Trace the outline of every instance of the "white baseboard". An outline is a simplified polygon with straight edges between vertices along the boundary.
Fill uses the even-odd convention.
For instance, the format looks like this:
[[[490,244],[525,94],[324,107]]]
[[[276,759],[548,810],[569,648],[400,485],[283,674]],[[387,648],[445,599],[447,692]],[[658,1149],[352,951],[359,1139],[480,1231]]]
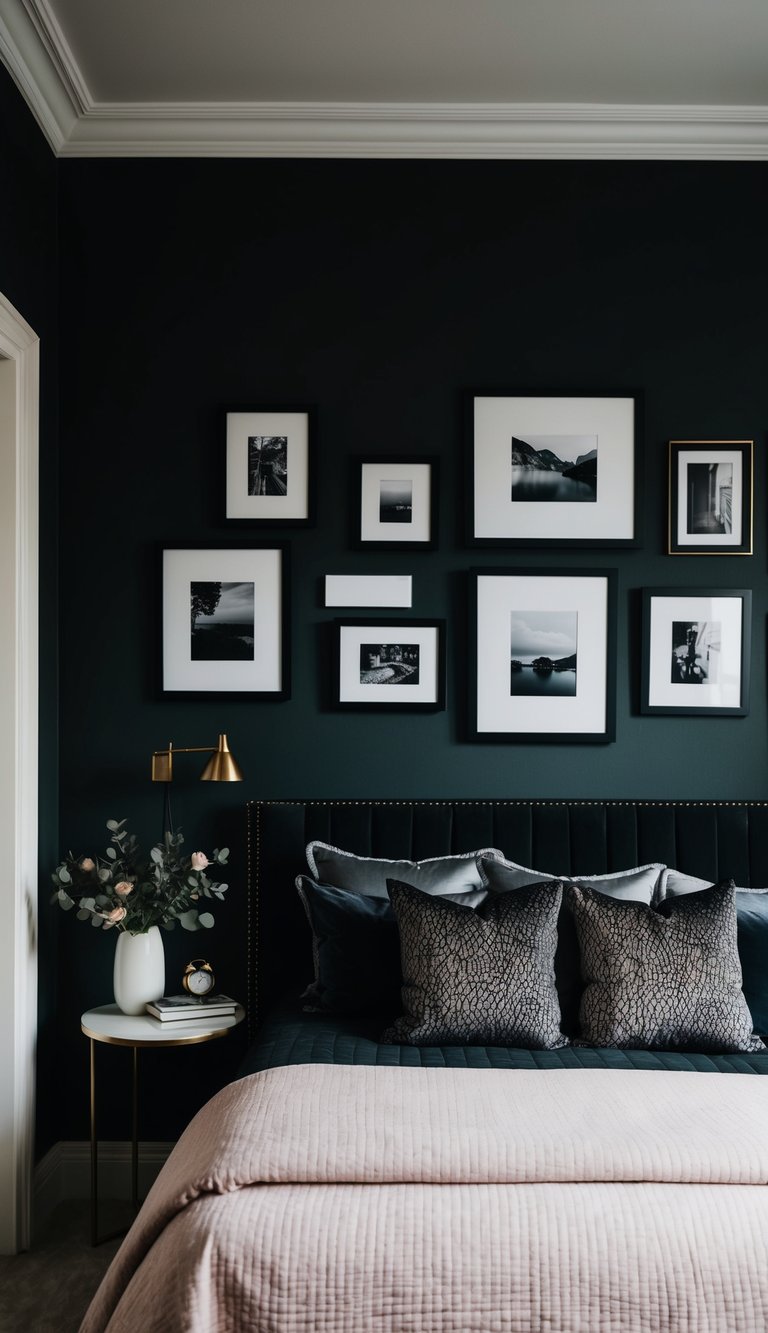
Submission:
[[[90,1197],[90,1141],[58,1141],[35,1167],[33,1189],[33,1214],[34,1230],[39,1231],[61,1201]],[[129,1199],[131,1195],[131,1143],[121,1141],[105,1141],[99,1143],[98,1178],[100,1198]],[[173,1147],[171,1142],[142,1142],[139,1149],[139,1195],[145,1196]]]

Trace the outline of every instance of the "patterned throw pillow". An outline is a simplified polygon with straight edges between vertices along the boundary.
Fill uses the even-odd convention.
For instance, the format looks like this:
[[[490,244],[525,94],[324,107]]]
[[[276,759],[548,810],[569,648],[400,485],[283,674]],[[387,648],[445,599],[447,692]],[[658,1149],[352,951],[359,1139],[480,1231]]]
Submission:
[[[581,1045],[630,1049],[686,1049],[700,1051],[760,1051],[764,1044],[753,1033],[750,1013],[744,997],[738,951],[734,885],[730,881],[680,898],[664,900],[656,910],[641,903],[612,899],[588,887],[572,885],[565,887],[575,919],[585,985],[580,1008]]]
[[[514,893],[489,898],[475,910],[445,898],[430,896],[409,885],[390,880],[388,889],[400,930],[404,1014],[382,1035],[382,1042],[401,1042],[413,1045],[448,1044],[503,1045],[534,1049],[555,1049],[569,1044],[560,1030],[560,1011],[554,976],[554,958],[563,885],[556,881],[520,889]]]

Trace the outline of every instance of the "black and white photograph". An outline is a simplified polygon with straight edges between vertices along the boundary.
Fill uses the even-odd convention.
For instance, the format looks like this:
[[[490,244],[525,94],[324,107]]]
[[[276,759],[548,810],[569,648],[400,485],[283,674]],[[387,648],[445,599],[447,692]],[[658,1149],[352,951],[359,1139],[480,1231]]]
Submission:
[[[477,633],[470,658],[469,689],[470,738],[477,741],[606,743],[615,738],[616,610],[616,570],[538,569],[475,569],[469,574],[470,622]]]
[[[752,470],[753,441],[669,441],[669,554],[752,554],[753,495]]]
[[[530,435],[524,439],[513,436],[511,447],[511,502],[595,503],[597,498],[598,436],[560,435],[545,436]]]
[[[400,708],[418,711],[437,711],[445,708],[445,622],[441,620],[354,619],[336,620],[332,628],[334,653],[333,676],[333,704],[339,708],[387,711]]]
[[[287,454],[288,437],[283,436],[248,436],[248,496],[279,495],[286,496],[288,479]]]
[[[641,713],[686,716],[746,716],[749,710],[751,616],[752,593],[750,589],[725,589],[645,588],[642,595]]]
[[[599,396],[561,393],[538,395],[466,393],[465,398],[466,466],[466,528],[468,545],[572,548],[579,546],[629,547],[638,545],[640,473],[636,448],[641,408],[639,394]]]
[[[380,485],[379,516],[381,523],[388,523],[411,524],[413,516],[413,485],[411,481],[403,480],[381,480]]]
[[[237,582],[193,581],[190,586],[191,638],[191,661],[246,661],[254,659],[254,586],[252,582]]]
[[[382,456],[352,459],[352,489],[357,502],[353,514],[352,542],[358,549],[376,549],[429,550],[435,547],[437,539],[437,505],[439,460],[435,457]]]
[[[577,675],[577,644],[578,614],[574,612],[545,612],[513,610],[511,614],[510,659],[510,695],[538,696],[551,695],[572,696],[576,695]]]
[[[162,620],[160,628],[161,694],[191,699],[216,694],[246,698],[286,699],[290,697],[290,654],[288,604],[289,549],[286,543],[250,543],[248,547],[236,545],[214,548],[200,546],[166,547],[160,552],[162,587]]]
[[[718,622],[672,621],[671,681],[675,684],[698,684],[715,683],[718,678],[718,667],[721,649],[721,626]]]
[[[416,643],[382,644],[365,644],[360,645],[360,684],[365,685],[382,685],[394,686],[406,684],[415,685],[419,683],[419,670],[420,646]]]
[[[314,521],[315,499],[315,415],[314,408],[266,407],[226,412],[225,519],[234,524],[280,525],[290,527],[307,527]]]

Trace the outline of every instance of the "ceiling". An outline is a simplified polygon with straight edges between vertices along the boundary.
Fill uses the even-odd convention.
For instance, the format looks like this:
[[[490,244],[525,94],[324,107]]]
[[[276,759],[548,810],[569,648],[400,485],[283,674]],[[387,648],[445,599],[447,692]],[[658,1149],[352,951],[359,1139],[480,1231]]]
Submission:
[[[0,0],[0,53],[58,155],[574,157],[768,158],[768,5],[765,0],[437,0]]]

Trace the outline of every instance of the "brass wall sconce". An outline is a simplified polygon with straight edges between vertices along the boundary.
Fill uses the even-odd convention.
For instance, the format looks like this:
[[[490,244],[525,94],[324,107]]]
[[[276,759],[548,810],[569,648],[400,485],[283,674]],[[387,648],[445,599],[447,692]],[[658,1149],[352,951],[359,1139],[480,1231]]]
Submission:
[[[229,748],[226,734],[219,734],[217,746],[205,747],[174,747],[171,741],[166,749],[152,752],[152,781],[170,783],[173,779],[173,760],[175,755],[191,753],[206,753],[212,755],[200,776],[200,781],[230,782],[243,780],[243,775]]]

